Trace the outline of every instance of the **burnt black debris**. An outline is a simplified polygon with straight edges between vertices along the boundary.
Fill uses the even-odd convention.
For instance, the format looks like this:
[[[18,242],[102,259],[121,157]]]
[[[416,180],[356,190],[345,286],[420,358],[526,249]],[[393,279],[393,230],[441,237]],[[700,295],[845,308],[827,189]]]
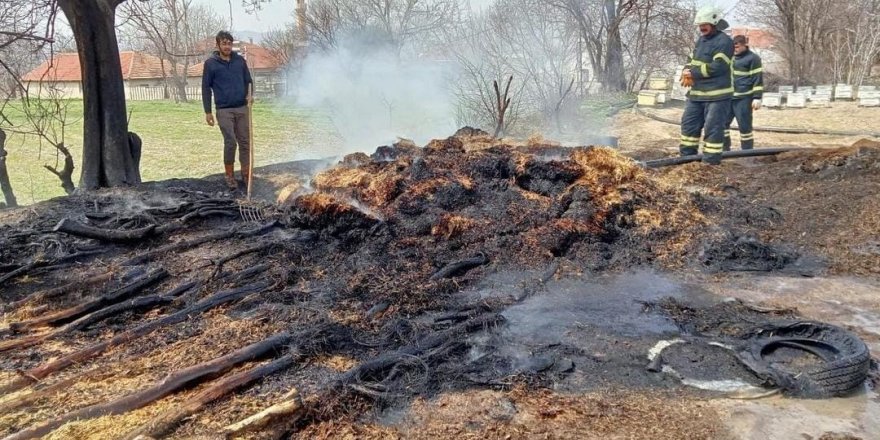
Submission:
[[[620,328],[578,327],[578,337],[589,340],[589,351],[570,343],[548,340],[514,353],[508,351],[511,326],[534,325],[513,307],[541,296],[551,279],[627,270],[636,267],[773,271],[784,269],[798,255],[746,236],[738,224],[724,226],[732,232],[719,238],[696,197],[658,179],[657,175],[611,149],[532,144],[514,146],[488,142],[486,132],[465,127],[452,137],[433,141],[422,148],[405,139],[370,154],[356,153],[320,172],[318,162],[293,166],[299,186],[280,204],[257,202],[263,221],[258,225],[242,220],[237,199],[205,180],[158,182],[131,188],[79,194],[9,213],[0,229],[0,299],[9,322],[33,323],[2,335],[0,346],[9,348],[0,362],[2,370],[22,372],[0,386],[2,392],[33,392],[36,381],[58,391],[62,380],[86,380],[116,365],[137,363],[139,356],[196,338],[216,316],[253,327],[272,324],[277,331],[298,334],[333,322],[332,343],[310,343],[263,354],[276,365],[298,364],[303,370],[281,373],[285,379],[268,382],[277,387],[303,387],[319,396],[300,424],[405,400],[468,387],[555,386],[574,377],[595,387],[609,383],[667,387],[679,385],[647,376],[640,361],[656,334],[623,334]],[[687,333],[747,334],[756,322],[748,311],[711,313],[665,302],[645,313],[666,313]],[[461,292],[499,272],[535,273],[519,285],[507,285],[495,296],[474,298]],[[353,362],[338,375],[310,362],[335,354]],[[119,297],[109,296],[159,268],[168,274]],[[59,327],[87,312],[88,323],[67,328]],[[53,408],[55,421],[79,408]],[[39,318],[70,310],[77,312],[62,320]],[[190,286],[185,293],[168,295],[181,285]],[[588,305],[607,303],[604,298],[589,298]],[[40,398],[51,400],[53,391],[43,391]],[[318,411],[316,407],[337,408],[342,412]],[[657,332],[676,330],[660,323]]]

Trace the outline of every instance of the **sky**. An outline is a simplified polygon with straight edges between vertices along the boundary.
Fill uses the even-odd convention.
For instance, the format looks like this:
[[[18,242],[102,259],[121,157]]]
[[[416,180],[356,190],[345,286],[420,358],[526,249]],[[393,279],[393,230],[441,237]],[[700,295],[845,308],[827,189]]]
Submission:
[[[247,14],[242,7],[240,0],[232,0],[232,32],[241,31],[264,32],[271,29],[276,29],[294,21],[295,0],[274,0],[263,5],[262,10],[254,14]],[[226,17],[230,16],[230,0],[195,0],[195,2],[203,4],[213,9],[222,16]],[[714,4],[727,10],[736,7],[739,2],[738,0],[696,0],[697,5]],[[490,5],[495,0],[470,0],[473,8],[481,8]],[[730,22],[736,24],[735,16]],[[735,14],[735,9],[731,14]]]

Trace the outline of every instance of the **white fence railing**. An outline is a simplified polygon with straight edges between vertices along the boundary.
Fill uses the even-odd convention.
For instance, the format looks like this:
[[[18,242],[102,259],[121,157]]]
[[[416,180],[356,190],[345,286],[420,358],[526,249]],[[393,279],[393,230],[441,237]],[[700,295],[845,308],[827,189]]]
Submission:
[[[152,100],[171,100],[177,97],[179,92],[176,88],[157,86],[146,87],[140,86],[138,87],[132,87],[128,88],[126,98],[129,100],[141,101]],[[184,89],[188,100],[201,100],[201,87],[195,86],[188,86]]]
[[[126,99],[136,101],[159,100],[175,100],[179,96],[179,92],[176,88],[160,86],[135,86],[126,89]],[[260,98],[273,97],[279,96],[283,91],[283,83],[255,83],[255,95]],[[187,86],[185,91],[187,100],[198,101],[202,99],[201,86]]]

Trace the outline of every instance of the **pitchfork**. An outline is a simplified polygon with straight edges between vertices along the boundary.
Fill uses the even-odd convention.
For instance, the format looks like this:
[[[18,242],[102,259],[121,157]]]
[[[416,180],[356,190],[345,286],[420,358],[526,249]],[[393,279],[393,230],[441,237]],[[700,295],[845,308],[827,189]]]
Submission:
[[[247,103],[248,113],[249,137],[249,159],[248,172],[246,195],[246,201],[239,201],[239,211],[242,218],[247,222],[262,222],[264,219],[263,209],[251,200],[252,191],[254,160],[254,134],[253,111],[254,89],[253,82],[250,83],[250,98]]]

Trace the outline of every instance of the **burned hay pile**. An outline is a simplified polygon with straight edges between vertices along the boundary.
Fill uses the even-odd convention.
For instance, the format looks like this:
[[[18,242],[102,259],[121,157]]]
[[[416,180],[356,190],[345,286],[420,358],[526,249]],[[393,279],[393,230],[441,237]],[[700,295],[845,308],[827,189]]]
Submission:
[[[270,437],[294,432],[313,422],[351,419],[380,403],[491,384],[546,384],[544,370],[564,375],[573,365],[570,360],[538,369],[486,369],[477,381],[464,376],[473,334],[504,326],[503,308],[527,298],[558,271],[599,272],[635,266],[703,267],[700,249],[712,229],[691,196],[658,180],[631,160],[607,148],[497,145],[464,134],[417,147],[406,142],[381,148],[372,156],[357,154],[314,176],[311,182],[286,195],[288,203],[259,208],[260,224],[243,222],[237,201],[198,182],[155,183],[132,189],[84,194],[6,214],[0,234],[3,328],[0,343],[0,433],[16,440],[42,436],[112,438],[179,436],[224,432],[239,436],[261,431]],[[495,270],[541,272],[518,292],[478,299],[458,293]]]

